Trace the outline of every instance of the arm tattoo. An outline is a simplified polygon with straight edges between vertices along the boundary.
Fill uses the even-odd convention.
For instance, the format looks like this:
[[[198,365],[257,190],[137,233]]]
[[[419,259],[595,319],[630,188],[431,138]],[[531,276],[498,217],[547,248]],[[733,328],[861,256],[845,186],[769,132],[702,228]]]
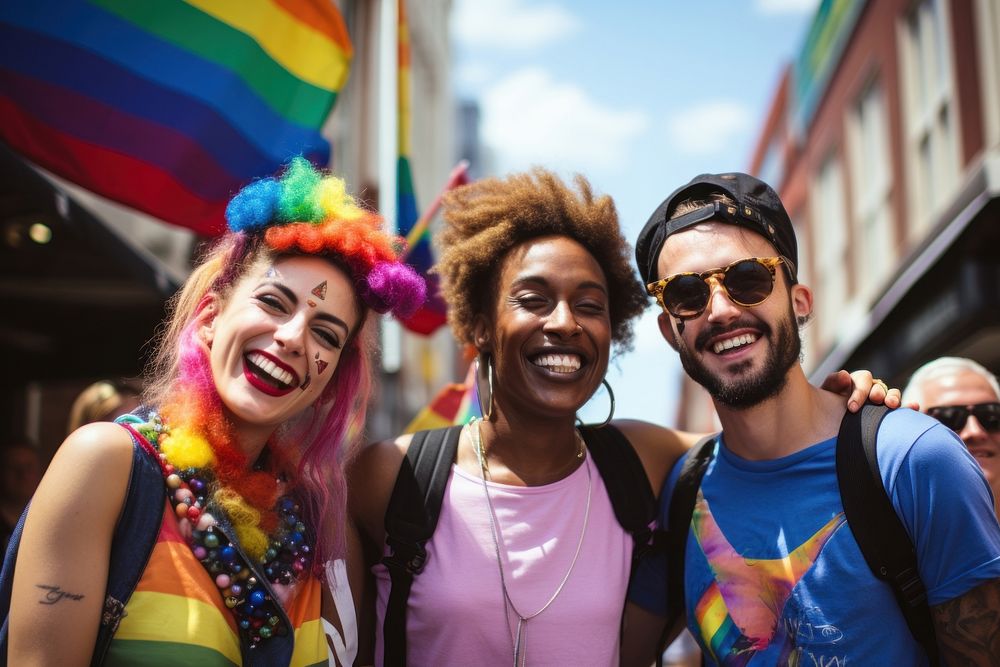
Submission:
[[[46,592],[38,602],[41,604],[52,605],[57,603],[64,599],[78,601],[86,597],[82,594],[76,594],[65,591],[56,585],[48,585],[38,584],[35,586],[46,591]]]
[[[959,597],[932,607],[935,629],[943,663],[947,665],[992,665],[1000,653],[1000,578],[981,584]]]

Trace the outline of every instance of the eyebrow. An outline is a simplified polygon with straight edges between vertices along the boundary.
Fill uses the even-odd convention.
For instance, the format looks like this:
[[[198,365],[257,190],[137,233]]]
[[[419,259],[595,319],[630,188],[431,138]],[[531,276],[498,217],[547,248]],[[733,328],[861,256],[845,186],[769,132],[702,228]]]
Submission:
[[[346,323],[340,318],[332,314],[320,311],[315,315],[315,319],[325,321],[340,327],[344,330],[344,336],[350,335],[350,329]],[[293,305],[297,306],[300,300],[291,289],[284,285],[274,281],[264,281],[260,286],[270,285],[282,292]]]
[[[519,287],[525,284],[536,283],[546,287],[550,287],[550,283],[544,276],[534,276],[530,275],[515,279],[512,284],[514,288]],[[588,280],[578,284],[575,289],[597,289],[606,295],[608,292],[605,286],[595,281]]]

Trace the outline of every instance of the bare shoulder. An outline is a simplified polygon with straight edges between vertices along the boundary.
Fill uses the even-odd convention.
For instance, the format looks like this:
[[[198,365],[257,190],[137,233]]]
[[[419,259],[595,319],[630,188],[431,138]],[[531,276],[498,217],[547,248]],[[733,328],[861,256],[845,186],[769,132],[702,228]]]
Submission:
[[[624,419],[612,422],[628,439],[640,457],[654,491],[658,494],[669,472],[675,463],[702,435],[672,429],[644,421]]]
[[[130,434],[119,425],[108,422],[86,424],[70,434],[57,451],[45,474],[40,488],[70,485],[76,480],[99,480],[103,493],[112,493],[120,489],[123,495],[131,469],[133,444]]]
[[[393,439],[372,443],[363,447],[347,468],[347,477],[349,497],[348,501],[350,512],[362,535],[369,543],[380,544],[384,541],[384,516],[401,465],[412,438],[411,433]]]
[[[120,511],[131,469],[133,447],[131,437],[125,429],[115,423],[104,422],[85,425],[70,434],[57,451],[39,486],[32,504],[32,514],[62,513],[66,508],[75,508],[82,502],[93,512],[91,518],[102,525],[113,525]],[[35,525],[53,525],[36,517]],[[94,495],[95,483],[99,484],[101,492]]]

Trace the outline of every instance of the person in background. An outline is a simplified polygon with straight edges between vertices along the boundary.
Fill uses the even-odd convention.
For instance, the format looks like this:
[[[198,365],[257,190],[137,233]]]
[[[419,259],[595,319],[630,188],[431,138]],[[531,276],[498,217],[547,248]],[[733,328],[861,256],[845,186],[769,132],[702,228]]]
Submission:
[[[82,391],[75,400],[71,408],[67,429],[67,435],[85,424],[100,421],[113,421],[119,416],[130,412],[139,406],[141,389],[129,382],[106,379],[94,382]]]
[[[995,375],[978,363],[970,359],[957,357],[941,357],[925,364],[915,371],[904,391],[903,398],[904,403],[919,403],[922,411],[937,419],[959,435],[980,466],[992,490],[995,509],[1000,517],[1000,386]]]
[[[26,437],[12,439],[0,447],[0,542],[2,546],[1,555],[5,552],[9,538],[19,518],[39,483],[44,468],[37,447]]]

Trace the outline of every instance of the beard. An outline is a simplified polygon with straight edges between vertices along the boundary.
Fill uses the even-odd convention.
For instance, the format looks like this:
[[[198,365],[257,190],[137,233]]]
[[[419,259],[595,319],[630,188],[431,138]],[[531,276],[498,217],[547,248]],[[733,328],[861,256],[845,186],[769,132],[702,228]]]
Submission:
[[[679,355],[684,369],[693,380],[705,388],[715,401],[732,409],[743,410],[753,407],[777,395],[786,384],[788,371],[800,359],[801,339],[794,323],[794,317],[789,307],[789,315],[776,324],[777,336],[772,336],[773,329],[766,323],[757,321],[751,322],[743,321],[723,327],[709,327],[696,338],[694,349],[707,353],[707,340],[727,331],[748,326],[759,329],[762,337],[772,341],[762,369],[756,373],[750,373],[752,361],[748,360],[735,363],[728,368],[729,373],[737,377],[723,378],[712,374],[691,349],[684,345],[678,346]]]

